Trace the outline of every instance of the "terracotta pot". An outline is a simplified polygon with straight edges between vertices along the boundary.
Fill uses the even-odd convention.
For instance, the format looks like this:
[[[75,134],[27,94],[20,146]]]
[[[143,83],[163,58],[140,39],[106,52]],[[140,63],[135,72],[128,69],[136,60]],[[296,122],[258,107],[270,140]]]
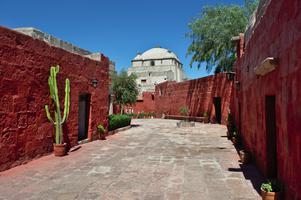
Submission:
[[[67,155],[67,148],[66,143],[62,144],[53,144],[54,146],[54,155],[57,156],[63,156]]]
[[[242,163],[244,164],[248,164],[251,160],[251,156],[250,153],[247,152],[243,150],[242,150],[240,151],[239,152],[240,158]]]
[[[238,143],[238,141],[236,137],[232,137],[232,142],[235,147]]]
[[[209,118],[205,117],[204,119],[204,123],[209,123]]]
[[[233,135],[233,130],[234,132],[233,127],[234,126],[228,125],[227,125],[227,136],[229,140],[232,139]]]
[[[267,192],[261,189],[261,194],[262,200],[280,200],[280,192]]]
[[[100,140],[106,140],[106,137],[104,133],[102,134],[100,134]]]

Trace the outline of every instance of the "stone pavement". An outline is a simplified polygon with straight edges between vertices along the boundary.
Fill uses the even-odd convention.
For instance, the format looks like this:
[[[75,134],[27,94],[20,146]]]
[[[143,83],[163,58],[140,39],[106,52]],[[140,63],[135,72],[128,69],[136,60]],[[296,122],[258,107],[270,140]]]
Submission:
[[[80,199],[121,200],[125,199],[132,200],[138,199],[153,200],[169,199],[174,200],[182,199],[189,200],[248,200],[261,199],[254,187],[258,189],[261,179],[253,165],[242,166],[238,163],[239,158],[231,142],[226,139],[226,128],[221,125],[203,124],[197,123],[195,128],[176,128],[176,120],[148,119],[133,120],[134,127],[126,131],[111,136],[105,141],[96,141],[83,145],[76,151],[70,152],[68,156],[60,158],[50,155],[0,173],[0,199],[67,199]]]

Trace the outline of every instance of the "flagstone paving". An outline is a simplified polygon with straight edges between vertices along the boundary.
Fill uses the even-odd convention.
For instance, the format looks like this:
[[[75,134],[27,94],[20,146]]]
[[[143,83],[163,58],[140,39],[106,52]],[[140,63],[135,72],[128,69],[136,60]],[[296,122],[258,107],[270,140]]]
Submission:
[[[105,141],[96,141],[83,145],[76,151],[70,152],[68,156],[60,158],[50,155],[0,173],[0,199],[96,199],[107,200],[124,199],[133,200],[137,199],[154,200],[168,199],[173,200],[183,199],[188,200],[248,200],[261,199],[256,190],[261,181],[260,176],[254,166],[250,165],[243,166],[238,162],[239,158],[233,145],[226,138],[226,126],[219,125],[198,123],[192,128],[176,128],[176,120],[150,119],[139,119],[132,122],[135,126],[130,129],[111,136]]]

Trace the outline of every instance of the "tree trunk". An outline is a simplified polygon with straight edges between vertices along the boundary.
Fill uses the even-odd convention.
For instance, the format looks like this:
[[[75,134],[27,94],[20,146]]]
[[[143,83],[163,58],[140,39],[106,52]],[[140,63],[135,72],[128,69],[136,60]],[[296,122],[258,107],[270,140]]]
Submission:
[[[120,107],[121,109],[120,111],[121,113],[122,116],[124,112],[124,105],[123,104],[119,105],[122,107]]]

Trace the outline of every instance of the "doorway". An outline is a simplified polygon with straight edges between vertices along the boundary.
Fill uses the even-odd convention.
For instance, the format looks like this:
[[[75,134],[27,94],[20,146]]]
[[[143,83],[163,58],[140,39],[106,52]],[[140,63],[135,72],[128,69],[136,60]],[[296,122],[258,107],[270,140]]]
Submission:
[[[265,99],[265,110],[266,138],[266,143],[267,169],[267,178],[277,178],[277,142],[276,121],[276,100],[275,96],[266,96]]]
[[[213,100],[215,110],[216,122],[220,124],[221,124],[221,97],[214,97]]]
[[[88,138],[89,117],[90,107],[90,101],[91,95],[87,93],[86,93],[79,95],[79,104],[78,123],[78,141],[80,141]]]

